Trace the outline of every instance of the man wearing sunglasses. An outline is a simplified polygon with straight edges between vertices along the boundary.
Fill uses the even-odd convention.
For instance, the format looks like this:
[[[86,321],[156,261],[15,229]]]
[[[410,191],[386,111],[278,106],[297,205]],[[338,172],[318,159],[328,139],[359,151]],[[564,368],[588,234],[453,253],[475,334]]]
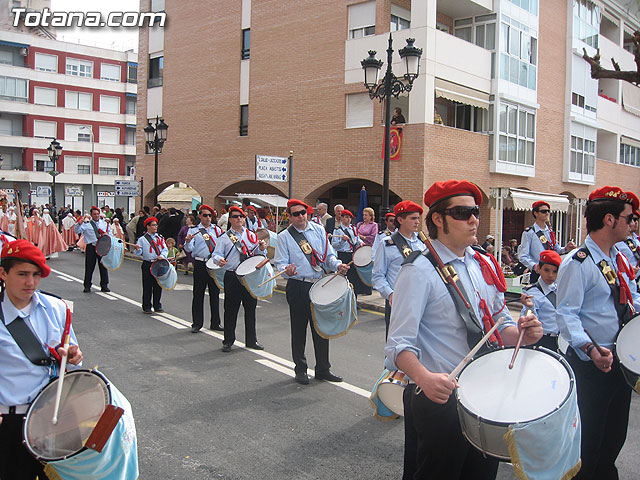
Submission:
[[[560,254],[567,253],[576,247],[575,242],[569,241],[565,247],[561,247],[557,242],[555,234],[550,227],[550,204],[544,201],[537,201],[532,204],[532,214],[535,220],[534,224],[523,231],[521,239],[521,243],[518,249],[519,260],[525,267],[531,271],[530,282],[535,283],[539,277],[536,267],[540,260],[540,253],[545,250],[553,250]]]
[[[524,344],[536,343],[542,335],[542,325],[533,314],[520,318],[517,325],[503,305],[506,286],[501,271],[486,254],[471,248],[477,241],[479,207],[483,197],[477,186],[467,181],[449,180],[444,182],[437,182],[426,191],[424,200],[429,210],[425,221],[435,250],[444,264],[454,269],[458,277],[457,284],[471,305],[471,310],[462,306],[455,293],[451,293],[434,264],[435,260],[430,250],[412,253],[402,266],[395,282],[389,332],[385,353],[391,368],[405,372],[411,380],[404,393],[405,451],[404,478],[469,479],[495,479],[499,461],[485,456],[466,441],[461,432],[454,393],[457,382],[448,380],[448,375],[470,351],[490,325],[501,319],[505,322],[498,328],[503,344],[514,345],[518,339],[520,329],[524,329]]]
[[[595,190],[589,195],[585,213],[588,234],[583,245],[562,262],[558,273],[557,306],[556,317],[561,334],[570,344],[566,357],[575,375],[582,430],[581,458],[583,466],[575,479],[609,479],[618,478],[615,461],[625,442],[628,424],[631,390],[625,379],[619,362],[612,352],[620,326],[627,321],[633,313],[632,308],[640,309],[640,295],[635,287],[629,262],[614,246],[628,236],[633,217],[632,198],[618,187],[606,186]]]
[[[638,209],[640,205],[640,200],[633,192],[627,191],[626,193],[632,200],[633,216],[629,226],[630,228],[630,234],[626,239],[616,244],[616,246],[625,256],[629,261],[632,266],[634,275],[636,280],[637,281],[640,276],[640,241],[637,234],[638,227],[638,223],[640,216]]]
[[[286,287],[286,298],[290,309],[292,357],[295,364],[295,382],[305,385],[309,384],[308,367],[305,355],[305,348],[307,333],[307,325],[312,322],[309,292],[313,283],[322,277],[324,270],[337,271],[344,275],[350,268],[338,259],[322,225],[308,220],[307,210],[310,206],[299,200],[290,198],[286,207],[290,217],[290,227],[279,233],[274,261],[276,271],[285,271],[285,275],[288,279]],[[311,330],[316,360],[315,371],[315,379],[341,383],[342,378],[330,371],[329,352],[329,341],[319,336],[312,326]]]
[[[210,330],[223,331],[220,320],[219,307],[219,295],[220,291],[206,267],[206,262],[213,254],[218,237],[224,233],[217,225],[212,225],[212,220],[214,209],[206,204],[202,204],[199,209],[200,224],[195,227],[190,228],[185,239],[185,251],[192,254],[195,260],[194,267],[192,309],[192,333],[198,333],[203,326],[205,289],[209,288],[209,300],[211,312]]]

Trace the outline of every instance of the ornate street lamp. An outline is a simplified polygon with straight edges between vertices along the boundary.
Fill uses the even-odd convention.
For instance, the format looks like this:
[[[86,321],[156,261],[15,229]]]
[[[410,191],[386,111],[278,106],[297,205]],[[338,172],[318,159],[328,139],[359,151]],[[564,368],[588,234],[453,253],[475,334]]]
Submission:
[[[60,143],[54,138],[51,143],[47,149],[48,156],[52,162],[53,166],[52,170],[48,172],[53,178],[52,183],[52,210],[53,216],[55,219],[56,209],[55,187],[56,185],[56,176],[62,172],[57,171],[57,162],[61,156],[63,149]]]
[[[154,171],[154,206],[157,202],[158,192],[158,155],[162,152],[163,145],[167,138],[168,125],[162,119],[157,116],[156,118],[155,125],[152,125],[150,121],[144,129],[147,147],[154,152],[155,156]]]

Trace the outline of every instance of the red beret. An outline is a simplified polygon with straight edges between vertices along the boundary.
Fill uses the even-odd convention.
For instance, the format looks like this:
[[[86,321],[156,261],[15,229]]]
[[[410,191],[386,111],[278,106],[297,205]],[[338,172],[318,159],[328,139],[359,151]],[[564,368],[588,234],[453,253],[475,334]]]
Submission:
[[[244,217],[246,217],[246,215],[244,211],[239,207],[234,205],[235,206],[231,206],[228,211],[230,215],[234,211],[239,213]]]
[[[605,186],[591,192],[588,198],[588,201],[611,200],[616,201],[620,201],[626,203],[633,204],[633,201],[631,197],[629,197],[628,193],[623,191],[618,187],[614,186]]]
[[[146,218],[143,223],[145,227],[150,223],[156,221],[154,222],[158,223],[158,219],[154,216],[149,216],[151,217]]]
[[[212,214],[216,211],[213,208],[206,204],[201,204],[198,210],[200,212],[204,209],[209,210]]]
[[[314,211],[313,207],[309,206],[307,206],[307,212],[308,216],[312,216],[314,212]]]
[[[436,182],[425,192],[424,201],[426,206],[431,207],[438,202],[451,197],[465,195],[474,197],[476,203],[479,207],[482,202],[482,194],[479,188],[474,184],[465,180],[448,180],[441,182]]]
[[[250,205],[246,207],[247,212],[248,211],[250,210],[257,214],[257,210],[254,206]]]
[[[544,201],[540,200],[541,201],[537,201],[532,204],[532,210],[535,210],[544,205],[546,205],[550,210],[551,208],[550,204]]]
[[[560,255],[556,251],[550,250],[544,250],[540,255],[540,263],[544,263],[552,265],[559,267],[562,260]]]
[[[99,212],[101,211],[100,208],[99,208],[96,206],[91,206],[90,211],[91,213],[93,210],[97,210]]]
[[[396,214],[394,212],[390,212],[386,214],[385,217],[386,218],[394,217],[395,219]],[[395,211],[395,208],[394,209]]]
[[[1,259],[10,258],[19,259],[35,265],[40,269],[42,278],[47,277],[51,271],[50,267],[46,264],[46,260],[42,251],[32,243],[23,239],[19,239],[5,244],[1,251],[0,256]]]
[[[633,213],[635,216],[640,217],[640,211],[636,210]]]
[[[343,216],[347,216],[353,218],[354,216],[352,212],[346,209],[344,209],[341,211],[341,215]]]
[[[628,191],[624,193],[626,193],[628,197],[632,198],[631,199],[633,210],[638,210],[640,206],[640,200],[636,194],[630,191]]]
[[[297,205],[305,207],[307,209],[307,213],[308,213],[310,208],[312,212],[313,211],[312,207],[311,207],[305,203],[297,199],[289,199],[287,203],[287,210],[288,210],[292,209],[290,208]]]
[[[396,216],[399,214],[403,213],[407,214],[416,212],[422,214],[424,209],[416,203],[408,200],[404,200],[406,201],[402,201],[395,205],[393,215]]]

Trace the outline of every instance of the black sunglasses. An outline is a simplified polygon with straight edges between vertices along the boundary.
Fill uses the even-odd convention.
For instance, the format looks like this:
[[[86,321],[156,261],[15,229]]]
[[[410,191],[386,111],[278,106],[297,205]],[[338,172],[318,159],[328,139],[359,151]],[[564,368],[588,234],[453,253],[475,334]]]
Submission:
[[[212,214],[210,214],[202,213],[201,216],[206,217],[212,217]]]
[[[635,217],[633,213],[630,214],[626,216],[623,216],[619,215],[618,218],[622,218],[625,219],[627,224],[629,224],[633,221]]]
[[[636,216],[635,215],[632,219],[633,222],[638,222],[640,219],[640,217]]]
[[[231,215],[228,217],[233,219],[236,218],[244,218],[244,216],[240,214],[235,214],[237,215]]]
[[[457,220],[467,220],[473,215],[477,218],[479,218],[479,206],[457,206],[443,210],[444,215],[448,215]]]
[[[548,210],[538,210],[539,213],[544,214],[550,213],[550,210],[546,209]]]
[[[307,213],[307,212],[306,208],[305,210],[301,210],[294,212],[292,210],[291,215],[292,216],[297,217]]]

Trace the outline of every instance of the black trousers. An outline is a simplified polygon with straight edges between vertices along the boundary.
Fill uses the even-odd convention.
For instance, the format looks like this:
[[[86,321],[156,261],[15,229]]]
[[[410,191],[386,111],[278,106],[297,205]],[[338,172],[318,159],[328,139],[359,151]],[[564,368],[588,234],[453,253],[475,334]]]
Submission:
[[[162,309],[161,301],[162,289],[156,280],[151,274],[150,269],[153,262],[147,261],[142,261],[142,284],[143,288],[142,299],[142,307],[144,311],[149,311],[153,307],[154,310]]]
[[[365,295],[369,295],[372,293],[372,289],[364,284],[360,278],[357,272],[355,265],[352,264],[347,272],[347,279],[353,286],[356,297],[360,294]],[[351,262],[353,258],[353,252],[337,252],[338,258],[345,264]]]
[[[22,430],[24,415],[8,414],[2,416],[2,423],[0,426],[0,480],[33,480],[38,476],[40,480],[44,480],[47,478],[43,472],[44,466],[31,455],[24,446],[22,442]]]
[[[224,300],[224,345],[233,345],[236,339],[235,333],[237,322],[237,317],[241,303],[244,309],[245,329],[245,345],[254,345],[257,343],[256,328],[256,313],[257,299],[251,296],[236,274],[231,271],[226,271],[224,278],[225,295]]]
[[[219,295],[220,291],[213,279],[209,274],[204,261],[195,260],[194,265],[192,311],[192,315],[193,327],[199,328],[203,328],[204,308],[204,302],[205,290],[209,288],[209,299],[211,314],[211,327],[220,326],[219,301]]]
[[[100,284],[101,288],[107,288],[109,283],[108,270],[104,267],[100,261],[100,257],[96,253],[94,244],[87,244],[85,252],[85,264],[84,287],[86,289],[90,289],[92,284],[92,278],[97,262],[100,274]]]
[[[616,459],[626,440],[631,396],[631,389],[624,379],[619,362],[614,360],[611,372],[603,373],[590,361],[581,361],[571,347],[567,354],[567,359],[575,374],[582,429],[581,455],[582,467],[575,479],[617,480],[619,476],[615,463]]]
[[[446,404],[433,403],[424,393],[415,394],[416,384],[411,384],[406,388],[403,396],[405,429],[405,455],[403,479],[456,480],[494,480],[497,474],[499,460],[489,457],[485,458],[482,453],[466,441],[462,434],[459,423],[455,396],[451,395]]]
[[[310,300],[309,293],[312,283],[292,279],[288,279],[286,287],[286,298],[289,306],[291,326],[291,337],[292,357],[295,364],[295,373],[306,373],[308,367],[305,355],[305,351],[307,332],[307,325],[312,323]],[[316,361],[315,370],[316,374],[328,372],[331,366],[329,362],[329,341],[319,336],[312,325],[311,329]]]
[[[558,339],[557,335],[555,336],[544,334],[540,339],[535,345],[544,347],[554,352],[558,352]]]
[[[385,309],[384,313],[385,323],[385,340],[387,340],[388,336],[389,327],[390,323],[391,307],[388,300],[385,300]]]

